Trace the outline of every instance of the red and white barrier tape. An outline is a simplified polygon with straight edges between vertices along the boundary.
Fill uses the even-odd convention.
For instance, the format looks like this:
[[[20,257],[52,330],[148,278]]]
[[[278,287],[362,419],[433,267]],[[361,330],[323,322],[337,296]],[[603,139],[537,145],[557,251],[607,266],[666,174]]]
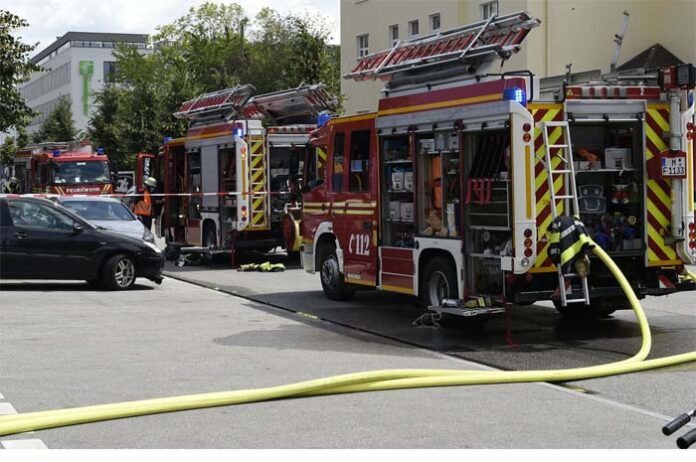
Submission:
[[[125,194],[121,193],[101,194],[68,194],[46,193],[37,193],[15,194],[10,193],[8,194],[0,194],[0,198],[20,198],[24,197],[43,198],[66,197],[101,197],[124,198],[130,197],[137,198],[142,197],[143,193],[129,193]],[[253,196],[270,195],[291,194],[288,192],[200,192],[198,193],[150,193],[151,197],[184,197],[221,196]]]

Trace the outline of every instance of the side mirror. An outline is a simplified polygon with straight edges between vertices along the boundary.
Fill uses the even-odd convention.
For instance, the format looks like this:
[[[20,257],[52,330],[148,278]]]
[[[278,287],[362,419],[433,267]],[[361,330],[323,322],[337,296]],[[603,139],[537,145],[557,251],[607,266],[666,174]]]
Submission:
[[[80,234],[84,230],[83,226],[79,223],[77,222],[73,222],[73,234]]]

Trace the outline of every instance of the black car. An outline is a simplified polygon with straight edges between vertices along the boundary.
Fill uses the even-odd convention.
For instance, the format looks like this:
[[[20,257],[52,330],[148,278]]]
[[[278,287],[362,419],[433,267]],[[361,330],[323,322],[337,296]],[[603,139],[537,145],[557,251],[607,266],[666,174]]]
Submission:
[[[0,196],[0,279],[59,279],[84,280],[111,290],[129,289],[138,277],[144,277],[161,284],[164,259],[162,251],[153,243],[105,230],[90,223],[63,207],[48,200],[36,198],[13,198]]]

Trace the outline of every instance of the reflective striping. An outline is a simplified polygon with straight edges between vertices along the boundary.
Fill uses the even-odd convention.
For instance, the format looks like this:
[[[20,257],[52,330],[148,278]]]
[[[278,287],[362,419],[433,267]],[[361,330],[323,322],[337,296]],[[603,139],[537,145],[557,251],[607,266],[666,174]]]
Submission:
[[[545,150],[541,122],[564,121],[563,105],[555,103],[548,104],[530,104],[530,110],[534,118],[534,157],[533,161],[534,177],[533,181],[536,201],[538,238],[537,247],[537,257],[534,267],[529,270],[533,272],[548,272],[555,271],[555,267],[548,256],[548,248],[547,233],[552,223],[551,204],[551,196],[549,192],[548,173],[544,160],[545,156]],[[563,131],[561,127],[555,127],[548,132],[549,144],[563,144]],[[564,195],[564,175],[557,175],[554,179],[554,189],[557,195]],[[558,154],[559,148],[551,149],[552,169],[556,170],[563,161]],[[557,210],[559,215],[563,214],[565,202],[560,200],[557,204]]]
[[[677,261],[680,265],[674,245],[666,244],[664,238],[671,226],[672,194],[672,180],[646,178],[646,211],[645,238],[647,243],[646,262],[648,267],[664,266],[666,262],[672,262]],[[645,143],[646,147],[645,156],[646,163],[668,148],[662,135],[669,130],[669,106],[664,103],[649,104],[645,118]]]

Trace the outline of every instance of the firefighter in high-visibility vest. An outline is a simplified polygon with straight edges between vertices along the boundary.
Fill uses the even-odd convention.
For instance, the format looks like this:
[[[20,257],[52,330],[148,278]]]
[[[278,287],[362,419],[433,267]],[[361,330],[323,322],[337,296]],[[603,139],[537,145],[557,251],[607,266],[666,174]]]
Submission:
[[[150,230],[152,223],[154,213],[152,197],[151,195],[157,186],[157,182],[155,178],[149,177],[144,180],[144,188],[143,197],[135,205],[133,211],[138,217],[147,229]]]

